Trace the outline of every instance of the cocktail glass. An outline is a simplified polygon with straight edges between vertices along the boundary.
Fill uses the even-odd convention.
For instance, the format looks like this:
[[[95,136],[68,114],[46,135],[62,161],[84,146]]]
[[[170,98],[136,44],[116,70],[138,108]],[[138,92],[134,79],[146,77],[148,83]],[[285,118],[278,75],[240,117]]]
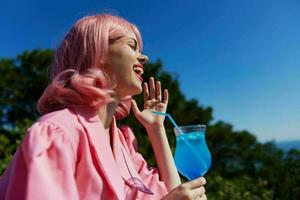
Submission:
[[[174,156],[174,160],[178,171],[189,180],[192,180],[204,175],[209,169],[211,165],[211,155],[207,145],[205,137],[206,127],[205,125],[189,125],[187,126],[182,126],[174,127],[174,131],[176,136],[176,144]]]

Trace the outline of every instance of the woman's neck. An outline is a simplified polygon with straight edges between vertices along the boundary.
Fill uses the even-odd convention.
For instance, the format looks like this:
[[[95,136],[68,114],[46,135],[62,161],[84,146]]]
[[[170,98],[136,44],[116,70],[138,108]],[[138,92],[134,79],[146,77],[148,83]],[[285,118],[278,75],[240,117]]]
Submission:
[[[98,112],[98,115],[103,124],[104,127],[107,132],[109,132],[109,129],[112,122],[113,117],[115,113],[117,107],[119,103],[119,101],[114,101],[116,102],[111,102],[107,104],[106,105],[101,107]]]

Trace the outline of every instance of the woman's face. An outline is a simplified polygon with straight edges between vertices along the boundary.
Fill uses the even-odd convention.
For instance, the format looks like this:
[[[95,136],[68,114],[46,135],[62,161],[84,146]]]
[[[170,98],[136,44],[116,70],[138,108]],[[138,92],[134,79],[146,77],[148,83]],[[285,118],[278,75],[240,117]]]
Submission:
[[[120,98],[127,96],[132,96],[138,94],[142,92],[142,84],[143,80],[141,76],[143,73],[143,65],[148,61],[148,57],[140,53],[140,48],[138,45],[137,39],[134,33],[130,31],[126,36],[116,40],[109,46],[108,57],[107,62],[105,66],[105,70],[111,75],[115,76],[117,83],[115,90],[117,94]]]

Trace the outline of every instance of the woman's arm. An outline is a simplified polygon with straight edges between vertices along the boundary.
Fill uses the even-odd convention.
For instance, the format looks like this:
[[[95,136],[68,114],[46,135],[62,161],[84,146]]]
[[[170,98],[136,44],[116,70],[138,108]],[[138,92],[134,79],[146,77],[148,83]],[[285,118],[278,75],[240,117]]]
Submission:
[[[204,186],[207,181],[202,177],[201,177],[192,181],[181,184],[180,178],[175,166],[175,165],[166,134],[164,126],[164,116],[157,115],[152,113],[152,110],[154,110],[162,112],[166,112],[168,103],[168,91],[164,90],[162,99],[161,85],[158,80],[155,84],[153,76],[149,81],[149,89],[147,83],[144,83],[143,87],[144,101],[144,108],[141,112],[133,99],[132,102],[132,109],[135,115],[138,120],[146,129],[151,142],[159,169],[161,177],[165,184],[167,188],[169,193],[163,198],[164,200],[185,199],[195,199],[206,200],[205,190]]]
[[[182,183],[181,182],[181,181],[175,165],[171,150],[169,144],[166,134],[164,126],[158,126],[156,127],[150,127],[146,129],[150,139],[155,156],[156,160],[160,173],[161,180],[165,183],[168,190],[169,191],[173,190],[175,188]]]
[[[161,89],[161,85],[159,81],[155,82],[153,76],[149,80],[149,88],[147,83],[143,83],[144,105],[144,109],[141,111],[139,110],[135,101],[132,101],[132,109],[136,117],[139,121],[146,129],[151,142],[153,148],[160,173],[162,181],[164,181],[169,192],[177,186],[181,184],[180,178],[175,166],[171,150],[169,144],[164,126],[164,121],[165,117],[157,115],[152,113],[152,110],[154,110],[162,112],[166,112],[169,98],[168,91],[164,90],[163,95]]]

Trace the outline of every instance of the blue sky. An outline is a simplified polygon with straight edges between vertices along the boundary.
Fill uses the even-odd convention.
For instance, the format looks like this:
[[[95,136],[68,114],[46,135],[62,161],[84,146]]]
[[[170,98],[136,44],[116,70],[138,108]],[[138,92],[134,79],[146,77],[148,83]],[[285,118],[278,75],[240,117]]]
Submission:
[[[269,0],[227,0],[211,1],[207,0],[181,1],[176,0],[170,1],[141,1],[59,0],[46,1],[30,0],[25,1],[12,0],[1,3],[0,14],[0,57],[14,57],[26,50],[31,50],[37,48],[56,48],[63,36],[74,22],[85,15],[94,14],[105,11],[109,11],[117,14],[136,24],[140,28],[144,42],[144,51],[150,58],[150,62],[160,58],[164,65],[164,69],[178,76],[182,90],[188,98],[198,99],[201,105],[213,107],[215,120],[222,120],[233,124],[235,130],[247,130],[256,135],[259,141],[300,139],[300,13],[300,2],[296,0],[283,1]]]

